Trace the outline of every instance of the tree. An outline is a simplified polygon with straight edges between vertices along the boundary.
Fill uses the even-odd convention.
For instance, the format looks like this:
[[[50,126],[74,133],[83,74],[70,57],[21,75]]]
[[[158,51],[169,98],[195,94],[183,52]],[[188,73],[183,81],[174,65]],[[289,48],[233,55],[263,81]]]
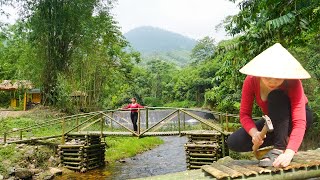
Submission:
[[[202,61],[209,60],[207,59],[212,59],[214,55],[215,51],[215,43],[214,39],[213,39],[208,36],[207,36],[200,40],[199,40],[195,47],[192,50],[191,57],[196,63]]]

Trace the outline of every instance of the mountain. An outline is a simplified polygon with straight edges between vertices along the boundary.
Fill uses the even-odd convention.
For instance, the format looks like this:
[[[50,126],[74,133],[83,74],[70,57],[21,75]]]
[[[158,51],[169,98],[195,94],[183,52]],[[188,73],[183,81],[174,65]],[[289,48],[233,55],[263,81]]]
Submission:
[[[124,34],[126,38],[130,43],[133,48],[141,53],[144,61],[155,59],[161,59],[170,62],[172,62],[180,66],[184,65],[190,62],[190,55],[192,48],[197,44],[196,40],[187,37],[180,34],[154,27],[146,26],[142,26],[144,27],[139,27],[132,30]]]

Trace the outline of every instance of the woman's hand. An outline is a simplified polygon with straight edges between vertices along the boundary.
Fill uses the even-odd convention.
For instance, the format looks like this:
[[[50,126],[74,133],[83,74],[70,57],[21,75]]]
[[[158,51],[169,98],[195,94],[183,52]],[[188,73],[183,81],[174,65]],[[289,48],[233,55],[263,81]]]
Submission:
[[[261,132],[259,131],[257,131],[253,134],[252,139],[252,143],[257,146],[261,146],[262,145],[264,141],[262,140],[266,137],[261,137]]]
[[[293,150],[289,149],[287,149],[283,154],[279,155],[275,161],[273,162],[273,166],[276,167],[287,167],[289,165],[293,158],[295,153]]]

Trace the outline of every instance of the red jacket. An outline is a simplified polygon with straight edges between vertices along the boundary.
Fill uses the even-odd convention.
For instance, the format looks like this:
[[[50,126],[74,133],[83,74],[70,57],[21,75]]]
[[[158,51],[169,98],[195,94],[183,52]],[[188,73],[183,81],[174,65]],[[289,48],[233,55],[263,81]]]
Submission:
[[[133,104],[132,103],[128,105],[123,109],[131,109],[131,112],[138,112],[138,108],[143,108],[145,107],[137,103]]]
[[[282,84],[280,88],[286,91],[290,100],[291,104],[292,124],[293,124],[292,131],[290,135],[288,144],[287,149],[293,150],[297,152],[300,146],[304,136],[306,128],[306,110],[305,106],[308,101],[307,97],[305,96],[302,84],[300,80],[286,80],[286,85]],[[260,78],[252,76],[247,76],[243,84],[241,103],[240,110],[240,121],[244,129],[248,132],[252,128],[256,127],[254,122],[252,119],[252,108],[254,100],[255,100],[257,104],[261,109],[264,114],[268,115],[268,111],[267,102],[262,100],[260,94]]]

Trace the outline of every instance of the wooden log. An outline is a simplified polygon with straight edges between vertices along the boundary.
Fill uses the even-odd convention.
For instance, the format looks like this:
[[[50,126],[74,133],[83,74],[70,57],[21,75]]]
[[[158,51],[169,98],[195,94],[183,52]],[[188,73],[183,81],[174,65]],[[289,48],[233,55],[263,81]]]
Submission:
[[[205,165],[207,166],[202,166],[201,169],[207,173],[213,176],[217,179],[222,179],[230,177],[228,174],[213,167],[209,165]]]
[[[244,167],[251,170],[256,172],[260,174],[262,174],[269,173],[269,175],[272,171],[269,169],[263,168],[256,165],[245,165]]]
[[[82,158],[74,158],[66,157],[62,157],[64,161],[81,161],[84,159]]]
[[[232,178],[236,178],[243,177],[243,174],[235,170],[221,164],[215,163],[211,164],[210,166],[214,167],[214,168],[219,170],[227,174]]]
[[[252,170],[238,165],[233,164],[230,164],[226,165],[226,166],[239,172],[245,175],[246,176],[250,176],[259,174],[257,172]]]
[[[213,154],[209,154],[195,153],[190,153],[186,155],[189,155],[187,156],[196,157],[214,157],[217,155]]]

